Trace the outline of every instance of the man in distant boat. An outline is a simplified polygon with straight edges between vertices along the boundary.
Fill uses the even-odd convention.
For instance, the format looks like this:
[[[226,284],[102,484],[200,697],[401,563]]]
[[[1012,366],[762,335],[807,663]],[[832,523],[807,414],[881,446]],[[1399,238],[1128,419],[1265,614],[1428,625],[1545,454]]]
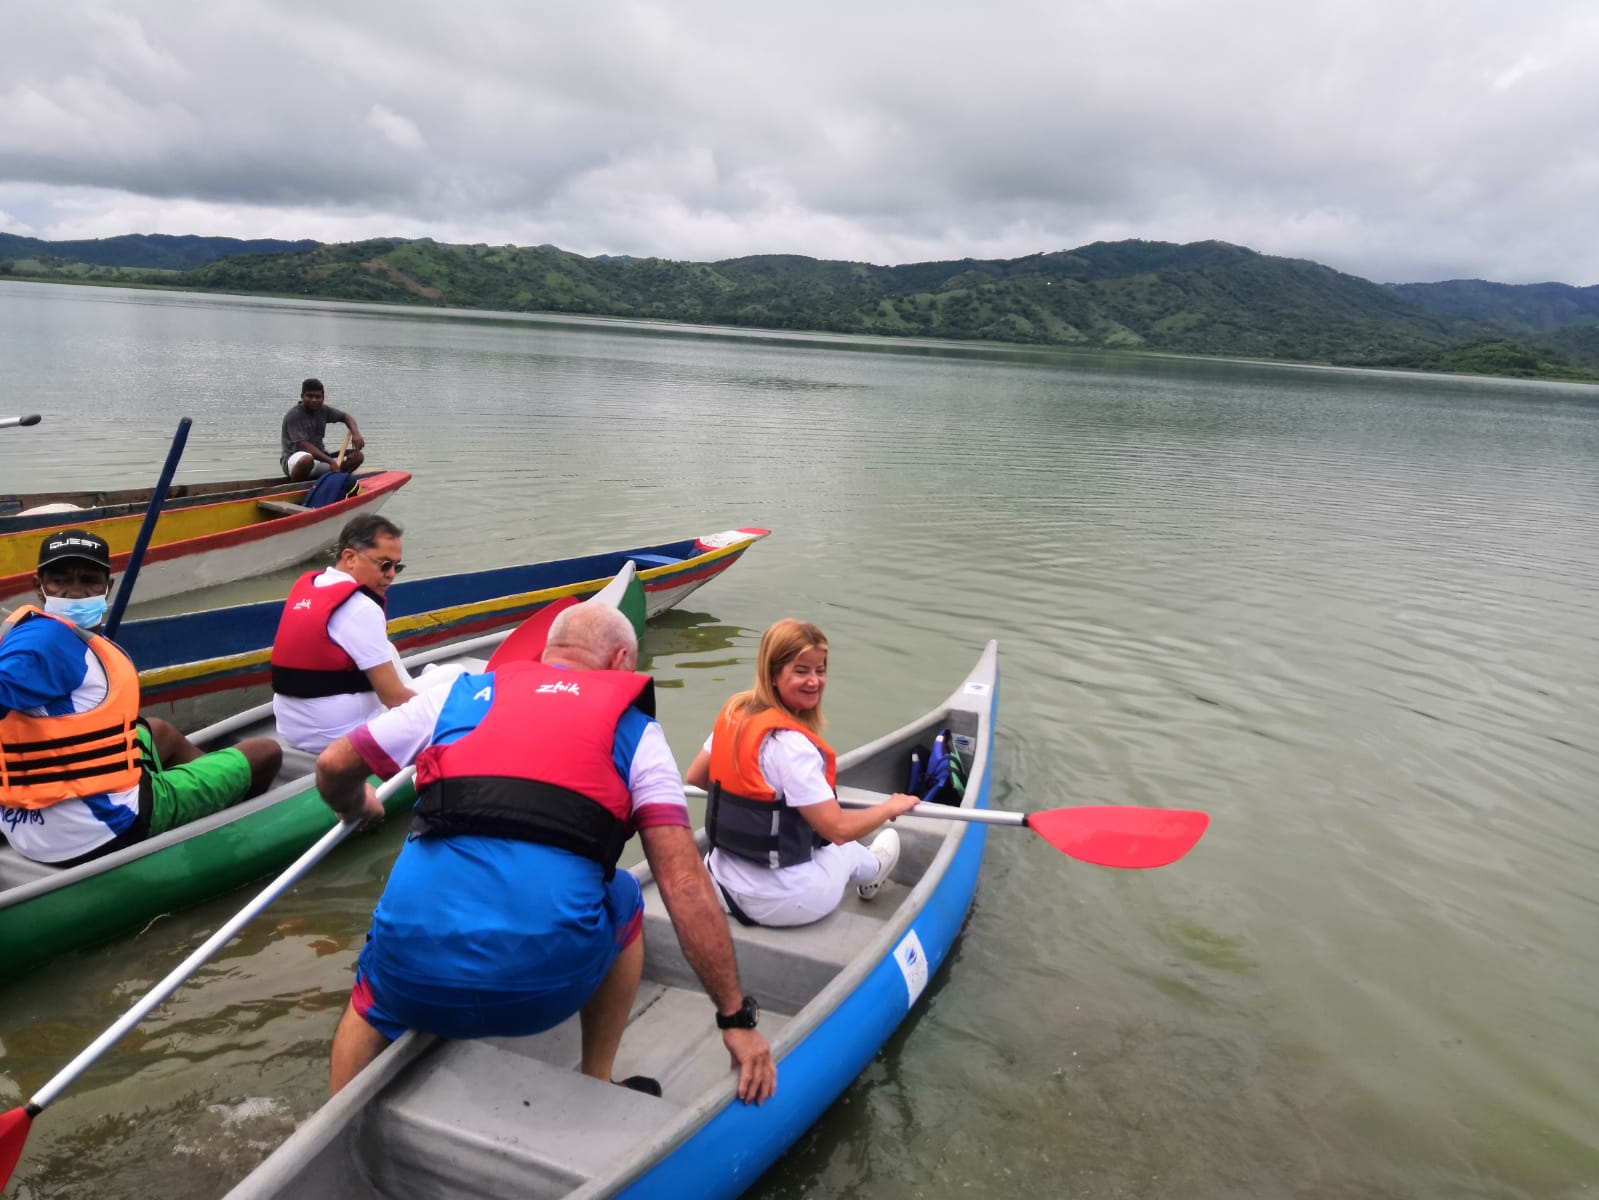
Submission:
[[[266,789],[281,765],[281,750],[273,739],[247,739],[234,747],[204,754],[167,721],[140,718],[138,671],[118,646],[97,632],[104,619],[111,578],[110,546],[100,537],[78,528],[48,534],[41,545],[35,582],[40,604],[19,607],[0,629],[0,825],[16,852],[38,862],[66,866],[87,862],[228,807]]]
[[[317,783],[324,800],[345,819],[383,815],[368,773],[387,777],[416,762],[417,818],[380,898],[332,1049],[331,1088],[336,1093],[408,1027],[450,1038],[532,1035],[580,1014],[583,1074],[609,1082],[641,975],[643,899],[636,877],[616,868],[627,838],[637,831],[686,960],[711,996],[715,1019],[739,1075],[738,1096],[758,1104],[775,1092],[776,1071],[753,998],[743,995],[727,925],[694,839],[675,760],[653,713],[653,681],[637,671],[637,638],[627,617],[608,605],[584,602],[562,612],[552,625],[541,661],[512,662],[489,673],[462,675],[447,693],[432,690],[333,743],[317,760]],[[658,1082],[634,1075],[620,1085],[660,1096]]]
[[[288,479],[297,482],[319,477],[335,469],[354,471],[364,462],[364,439],[354,418],[346,412],[326,404],[324,385],[318,378],[309,378],[303,381],[300,402],[288,411],[282,423],[280,465]],[[335,455],[329,453],[324,443],[325,427],[331,422],[344,424],[349,430],[350,445],[340,466]]]
[[[401,527],[381,516],[366,514],[351,519],[340,532],[335,565],[302,575],[292,587],[277,628],[270,659],[278,735],[290,745],[314,754],[382,711],[406,703],[423,687],[446,686],[460,671],[456,667],[439,668],[414,681],[404,667],[387,634],[386,599],[388,589],[403,569]]]

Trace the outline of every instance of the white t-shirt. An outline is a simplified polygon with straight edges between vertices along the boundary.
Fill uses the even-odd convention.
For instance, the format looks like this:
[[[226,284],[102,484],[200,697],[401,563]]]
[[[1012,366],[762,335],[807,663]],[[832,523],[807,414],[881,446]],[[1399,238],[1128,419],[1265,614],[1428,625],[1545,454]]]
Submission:
[[[452,688],[431,687],[399,707],[383,711],[351,736],[352,743],[374,773],[386,779],[413,762],[430,743],[440,714]],[[691,826],[679,768],[660,725],[651,719],[640,736],[631,763],[628,783],[634,827],[641,829],[663,824]],[[490,674],[461,677],[487,692]]]
[[[374,692],[366,692],[322,697],[304,698],[274,695],[274,708],[279,736],[290,745],[315,754],[383,710],[383,705]],[[384,610],[368,596],[358,591],[336,610],[327,627],[330,638],[350,655],[358,668],[365,671],[390,661],[396,666],[402,686],[414,687],[388,637]],[[353,577],[335,567],[327,567],[313,584],[319,588],[343,581],[353,581]]]
[[[779,729],[766,734],[759,749],[759,764],[762,775],[790,807],[800,808],[833,799],[835,794],[827,782],[823,755],[810,740],[795,730]],[[779,898],[794,890],[794,883],[785,877],[786,872],[807,872],[810,864],[776,869],[761,866],[735,855],[712,851],[710,867],[715,878],[728,888],[742,896]],[[703,748],[710,752],[712,739],[707,738]]]

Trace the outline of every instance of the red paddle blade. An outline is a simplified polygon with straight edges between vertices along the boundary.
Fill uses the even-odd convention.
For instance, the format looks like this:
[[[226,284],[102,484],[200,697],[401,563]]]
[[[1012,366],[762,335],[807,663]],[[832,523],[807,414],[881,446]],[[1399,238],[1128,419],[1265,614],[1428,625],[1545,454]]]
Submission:
[[[498,646],[488,662],[488,670],[492,671],[513,661],[537,661],[542,655],[551,625],[560,612],[580,602],[576,596],[567,596],[552,602],[531,615]]]
[[[24,1147],[33,1120],[25,1108],[17,1108],[0,1115],[0,1188],[4,1188],[10,1179]]]
[[[1064,854],[1095,865],[1129,869],[1151,868],[1167,865],[1183,857],[1201,837],[1209,823],[1209,815],[1201,811],[1115,806],[1082,806],[1028,814],[1027,825]]]

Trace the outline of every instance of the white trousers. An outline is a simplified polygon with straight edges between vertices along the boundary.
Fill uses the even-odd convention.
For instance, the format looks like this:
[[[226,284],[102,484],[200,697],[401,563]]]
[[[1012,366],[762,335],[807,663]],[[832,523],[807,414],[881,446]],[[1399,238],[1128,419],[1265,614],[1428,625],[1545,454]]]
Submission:
[[[870,883],[878,873],[879,861],[863,843],[849,842],[842,845],[826,845],[815,851],[811,862],[785,868],[769,869],[713,849],[707,860],[713,878],[730,893],[742,911],[760,925],[777,927],[806,925],[818,921],[838,907],[848,886]]]

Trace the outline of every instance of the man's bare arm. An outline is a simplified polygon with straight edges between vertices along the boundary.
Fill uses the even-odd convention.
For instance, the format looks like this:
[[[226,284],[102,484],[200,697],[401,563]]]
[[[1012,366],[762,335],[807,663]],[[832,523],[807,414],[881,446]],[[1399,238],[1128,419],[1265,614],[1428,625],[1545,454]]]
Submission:
[[[685,958],[705,987],[719,1013],[733,1013],[742,1006],[742,991],[726,919],[715,896],[714,885],[700,858],[692,832],[686,826],[656,826],[641,831],[641,841]],[[743,1102],[759,1104],[776,1092],[776,1066],[764,1036],[754,1029],[723,1029],[723,1040],[739,1073],[738,1096]]]

